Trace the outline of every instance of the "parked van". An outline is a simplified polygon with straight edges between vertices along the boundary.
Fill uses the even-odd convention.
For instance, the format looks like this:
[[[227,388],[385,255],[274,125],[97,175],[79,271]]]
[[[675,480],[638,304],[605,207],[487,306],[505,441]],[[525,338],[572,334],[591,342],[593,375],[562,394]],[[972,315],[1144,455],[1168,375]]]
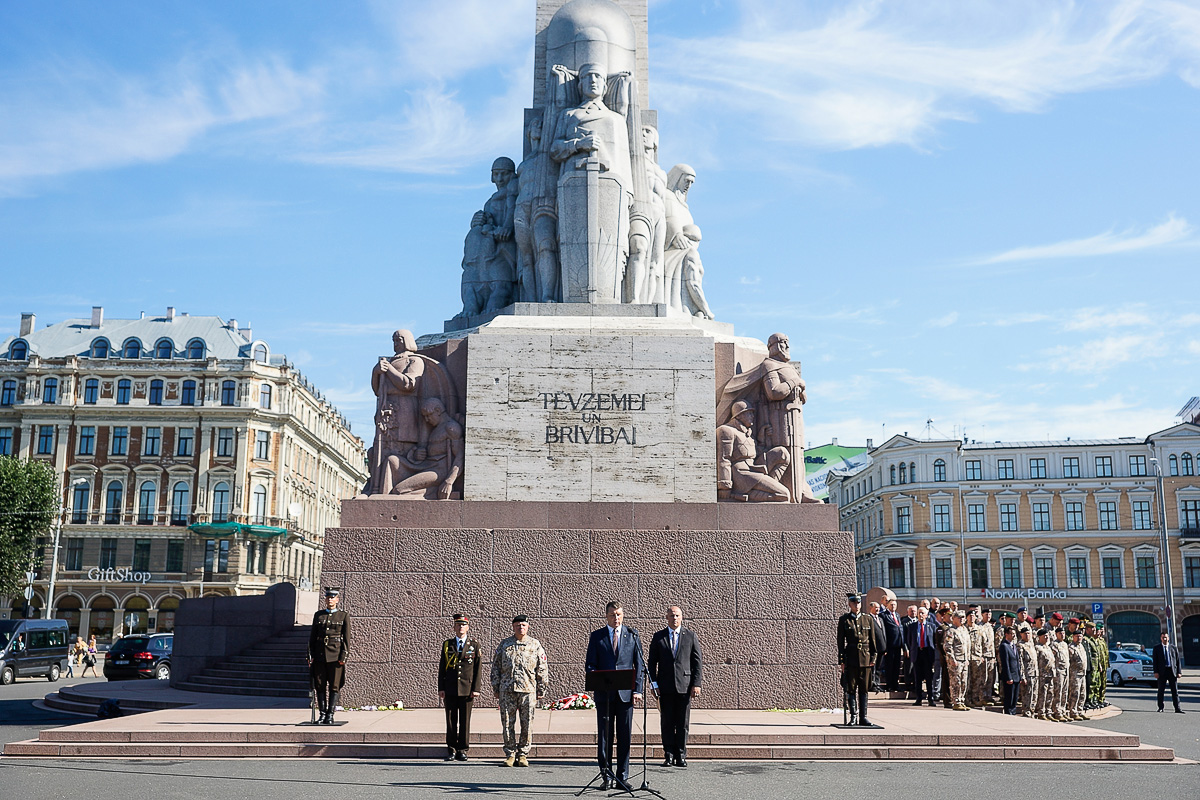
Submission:
[[[69,658],[68,637],[68,625],[66,620],[18,619],[14,620],[0,620],[0,684],[9,685],[18,677],[45,676],[50,682],[57,681]]]

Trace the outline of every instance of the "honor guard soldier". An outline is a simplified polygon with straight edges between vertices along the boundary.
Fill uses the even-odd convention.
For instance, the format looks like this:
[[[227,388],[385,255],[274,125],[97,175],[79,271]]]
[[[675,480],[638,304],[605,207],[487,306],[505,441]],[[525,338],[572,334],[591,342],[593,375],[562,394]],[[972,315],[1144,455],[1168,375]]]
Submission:
[[[482,662],[481,657],[481,646],[477,640],[469,637],[469,619],[466,614],[458,613],[453,616],[454,636],[443,643],[438,674],[438,694],[443,700],[446,713],[446,736],[448,754],[445,760],[468,761],[467,752],[469,748],[470,724],[474,701],[479,695]]]
[[[349,650],[349,619],[346,612],[338,609],[340,589],[326,586],[324,593],[327,608],[318,611],[314,616],[308,649],[308,657],[311,690],[315,693],[319,712],[318,724],[331,725],[341,689],[345,681],[345,665]]]
[[[871,726],[867,716],[867,697],[872,668],[877,654],[874,631],[871,621],[860,610],[861,597],[856,593],[848,593],[847,600],[849,611],[839,619],[837,628],[838,658],[841,671],[841,681],[845,692],[851,724]]]

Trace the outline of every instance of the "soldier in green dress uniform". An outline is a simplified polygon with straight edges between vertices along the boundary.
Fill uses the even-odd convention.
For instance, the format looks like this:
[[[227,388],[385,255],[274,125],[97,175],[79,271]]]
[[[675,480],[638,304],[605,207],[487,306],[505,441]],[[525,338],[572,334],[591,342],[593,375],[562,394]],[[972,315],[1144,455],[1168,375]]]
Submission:
[[[867,716],[867,697],[872,668],[877,654],[873,627],[866,615],[860,613],[861,597],[856,593],[849,593],[847,597],[849,611],[839,619],[837,629],[838,653],[842,684],[846,695],[851,724],[871,726]]]
[[[438,672],[438,685],[439,697],[443,700],[446,713],[447,743],[448,753],[446,760],[468,761],[467,752],[469,748],[470,726],[474,700],[478,698],[481,678],[481,645],[476,639],[469,637],[469,617],[462,612],[453,616],[454,636],[443,643]]]
[[[318,611],[314,616],[308,649],[308,659],[311,689],[316,695],[319,713],[318,724],[333,724],[333,717],[340,691],[345,681],[345,666],[349,650],[349,619],[347,613],[338,609],[340,589],[326,586],[324,593],[326,608]]]

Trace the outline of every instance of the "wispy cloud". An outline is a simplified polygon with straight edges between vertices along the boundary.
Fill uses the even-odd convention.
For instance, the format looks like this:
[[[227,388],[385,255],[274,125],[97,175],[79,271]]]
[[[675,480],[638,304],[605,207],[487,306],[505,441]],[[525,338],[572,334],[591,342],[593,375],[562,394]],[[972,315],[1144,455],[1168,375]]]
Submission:
[[[1022,371],[1044,370],[1094,375],[1107,372],[1125,363],[1157,358],[1166,354],[1168,349],[1166,337],[1160,333],[1114,335],[1081,343],[1060,345],[1045,351],[1045,361],[1021,364],[1016,368]]]
[[[1018,247],[1001,253],[969,262],[973,265],[985,265],[1001,263],[1101,256],[1138,251],[1184,242],[1192,238],[1196,229],[1185,219],[1171,214],[1166,221],[1146,229],[1128,229],[1118,232],[1111,230],[1095,236],[1043,245]]]
[[[1122,327],[1144,327],[1154,325],[1154,320],[1150,314],[1139,309],[1127,309],[1109,310],[1098,308],[1084,308],[1076,311],[1073,316],[1062,325],[1064,329],[1070,331],[1087,331],[1101,328],[1106,329]]]
[[[753,278],[746,276],[741,276],[739,279],[739,284],[749,286],[758,286],[761,282],[761,276],[754,276]]]
[[[929,327],[943,328],[948,327],[956,323],[959,318],[959,312],[953,311],[941,317],[931,319],[926,321],[925,325]]]
[[[962,3],[949,0],[910,0],[884,3],[866,0],[840,5],[826,15],[798,8],[792,0],[744,0],[739,28],[728,35],[703,39],[665,39],[656,52],[659,97],[674,110],[722,106],[757,115],[775,139],[837,149],[899,144],[922,147],[947,120],[971,120],[982,103],[1013,112],[1039,112],[1060,95],[1139,82],[1173,71],[1192,81],[1200,76],[1200,29],[1195,8],[1169,0],[1137,0]]]

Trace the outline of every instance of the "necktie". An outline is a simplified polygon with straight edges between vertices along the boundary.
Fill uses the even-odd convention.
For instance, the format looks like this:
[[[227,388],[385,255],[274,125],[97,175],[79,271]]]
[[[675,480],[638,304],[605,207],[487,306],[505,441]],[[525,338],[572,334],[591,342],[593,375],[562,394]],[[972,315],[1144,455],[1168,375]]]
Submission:
[[[461,639],[456,639],[458,652],[461,653],[463,646],[463,640]]]
[[[1171,667],[1171,662],[1169,652],[1169,646],[1164,647],[1164,651],[1165,663],[1167,667]]]
[[[919,630],[919,646],[922,650],[925,646],[924,625],[921,623]]]
[[[677,652],[678,637],[678,633],[676,631],[672,631],[671,636],[671,647],[673,655]]]
[[[618,650],[618,638],[619,628],[614,628],[612,634],[612,649],[615,657],[617,656]]]

